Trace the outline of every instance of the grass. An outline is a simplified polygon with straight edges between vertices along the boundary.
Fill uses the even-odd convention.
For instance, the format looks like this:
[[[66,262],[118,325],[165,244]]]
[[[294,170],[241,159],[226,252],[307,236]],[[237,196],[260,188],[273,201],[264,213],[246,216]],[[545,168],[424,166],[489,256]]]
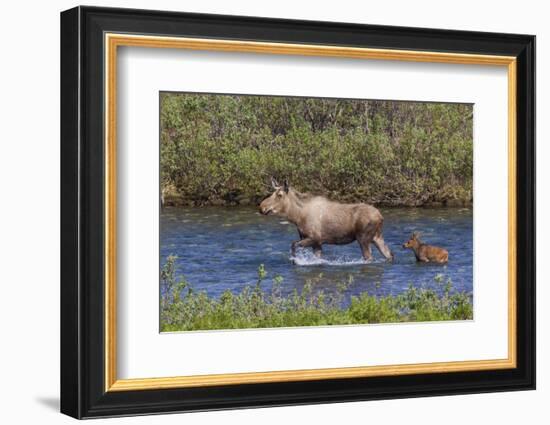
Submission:
[[[314,291],[316,280],[308,281],[301,291],[295,289],[290,295],[283,295],[281,289],[283,278],[277,275],[272,281],[271,291],[265,292],[260,285],[266,278],[267,274],[263,264],[258,269],[258,277],[256,285],[246,287],[236,295],[227,289],[218,299],[207,296],[205,291],[197,292],[185,278],[176,279],[176,256],[169,256],[161,272],[161,332],[176,331],[314,326],[429,321],[460,320],[471,320],[473,316],[472,298],[470,293],[454,291],[450,280],[445,281],[443,275],[438,275],[433,279],[440,288],[439,292],[433,288],[409,286],[403,294],[380,297],[363,293],[359,296],[353,296],[348,306],[344,306],[344,292],[352,282],[351,276],[348,281],[335,283],[334,292]]]

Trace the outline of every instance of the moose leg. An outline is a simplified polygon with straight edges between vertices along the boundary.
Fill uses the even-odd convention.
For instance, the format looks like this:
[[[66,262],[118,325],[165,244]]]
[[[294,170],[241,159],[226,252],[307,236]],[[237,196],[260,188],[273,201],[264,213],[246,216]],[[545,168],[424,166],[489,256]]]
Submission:
[[[357,238],[357,240],[361,248],[363,257],[365,261],[370,262],[372,259],[372,254],[371,247],[372,235],[371,237],[368,233],[362,235]]]
[[[305,238],[300,240],[292,242],[291,247],[291,252],[292,256],[295,256],[296,250],[296,248],[300,247],[305,248],[319,245],[312,239],[310,238]]]
[[[321,244],[314,244],[313,247],[314,255],[319,258],[321,258],[322,254],[322,248]]]
[[[294,241],[293,243],[292,241],[291,248],[291,256],[294,257],[295,257],[297,245],[300,241]]]
[[[372,223],[368,223],[361,233],[357,235],[357,240],[361,248],[363,257],[365,261],[369,262],[373,259],[372,254],[371,246],[376,228]]]
[[[304,236],[300,230],[298,230],[298,235],[299,233],[300,240],[299,240],[292,242],[291,247],[291,255],[294,256],[295,256],[296,249],[298,245],[298,243],[302,241],[304,238]]]
[[[372,259],[372,252],[370,242],[365,241],[363,242],[359,242],[359,243],[361,247],[363,257],[365,261],[370,262]]]
[[[390,261],[393,261],[393,254],[389,248],[385,243],[381,233],[380,233],[374,237],[373,240],[374,243],[378,249],[385,258]]]

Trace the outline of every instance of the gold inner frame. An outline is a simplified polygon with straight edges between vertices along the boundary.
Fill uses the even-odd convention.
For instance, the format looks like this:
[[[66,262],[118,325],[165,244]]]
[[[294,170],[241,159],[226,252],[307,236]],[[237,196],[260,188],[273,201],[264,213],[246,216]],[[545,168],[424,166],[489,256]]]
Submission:
[[[105,41],[105,204],[105,391],[120,391],[277,382],[416,374],[490,370],[515,368],[517,363],[516,352],[516,261],[517,257],[516,238],[516,90],[516,57],[485,55],[365,48],[226,40],[168,37],[106,33]],[[463,361],[334,368],[239,373],[129,379],[118,379],[116,369],[117,356],[116,293],[116,233],[116,187],[116,152],[117,50],[119,46],[200,50],[333,57],[420,62],[502,66],[507,67],[508,77],[508,357],[504,359]]]

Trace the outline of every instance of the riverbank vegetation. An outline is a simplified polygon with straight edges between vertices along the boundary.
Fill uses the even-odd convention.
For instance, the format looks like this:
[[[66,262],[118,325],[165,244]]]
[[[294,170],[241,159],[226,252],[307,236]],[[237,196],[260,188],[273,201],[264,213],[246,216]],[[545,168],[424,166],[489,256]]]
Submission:
[[[166,205],[223,205],[256,204],[270,192],[269,180],[272,175],[280,180],[287,179],[300,191],[325,195],[344,202],[366,202],[382,206],[470,205],[472,198],[473,132],[473,105],[458,104],[301,98],[263,96],[243,96],[161,93],[160,101],[161,153],[161,185]]]
[[[296,290],[285,296],[281,290],[283,279],[279,276],[273,276],[271,291],[265,292],[261,287],[268,275],[262,264],[258,269],[258,279],[255,285],[246,287],[236,295],[227,289],[219,298],[211,298],[204,292],[195,291],[192,285],[183,278],[177,278],[175,256],[169,256],[161,272],[160,328],[162,332],[173,331],[285,327],[428,321],[459,320],[471,320],[473,316],[472,296],[468,293],[454,291],[451,282],[440,275],[435,276],[434,283],[436,287],[415,287],[411,285],[404,293],[393,296],[377,297],[364,292],[360,296],[352,297],[350,302],[344,305],[344,294],[349,285],[353,283],[351,278],[346,282],[335,283],[332,291],[315,290],[315,279],[308,281],[301,291]]]

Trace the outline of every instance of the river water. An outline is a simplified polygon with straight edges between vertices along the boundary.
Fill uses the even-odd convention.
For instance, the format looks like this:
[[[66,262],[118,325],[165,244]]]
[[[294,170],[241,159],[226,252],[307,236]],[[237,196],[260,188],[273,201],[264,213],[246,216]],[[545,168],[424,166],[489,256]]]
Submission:
[[[383,236],[395,255],[394,263],[387,263],[373,244],[374,262],[364,263],[358,243],[337,246],[323,245],[323,257],[320,261],[308,250],[300,251],[295,259],[290,259],[290,243],[299,238],[294,225],[277,216],[261,216],[254,207],[168,207],[161,211],[160,226],[160,264],[164,264],[168,255],[177,255],[178,275],[182,275],[198,290],[206,291],[210,297],[219,297],[227,288],[236,294],[247,285],[256,285],[260,263],[264,265],[267,275],[262,282],[262,288],[269,292],[275,275],[283,278],[281,286],[283,293],[301,289],[307,281],[314,281],[313,289],[329,291],[339,282],[348,281],[352,276],[352,282],[346,290],[346,304],[350,297],[366,291],[370,294],[379,296],[400,294],[411,284],[417,287],[428,286],[439,290],[443,287],[434,278],[440,274],[439,281],[451,279],[454,290],[472,292],[473,247],[472,238],[472,210],[464,208],[394,208],[380,209],[384,217]],[[446,248],[449,252],[449,262],[445,265],[416,262],[413,251],[401,248],[413,231],[419,231],[426,243]]]

